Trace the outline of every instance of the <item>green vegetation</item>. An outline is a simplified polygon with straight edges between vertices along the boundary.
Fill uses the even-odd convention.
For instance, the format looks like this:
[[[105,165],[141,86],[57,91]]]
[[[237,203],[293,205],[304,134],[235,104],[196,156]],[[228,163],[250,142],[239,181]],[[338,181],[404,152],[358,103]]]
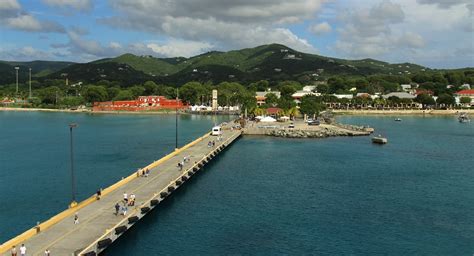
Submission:
[[[323,96],[319,98],[311,97],[305,98],[302,103],[302,113],[309,114],[321,112],[323,103],[336,102],[341,104],[364,105],[390,105],[411,104],[410,100],[393,97],[386,99],[374,99],[355,96],[353,100],[339,99],[326,94],[354,94],[358,93],[383,94],[402,91],[401,84],[419,84],[419,89],[438,97],[437,101],[425,93],[418,96],[415,100],[425,106],[453,104],[453,95],[463,83],[474,84],[474,68],[454,70],[434,70],[410,63],[392,64],[371,59],[355,60],[347,60],[331,58],[299,52],[279,44],[273,44],[227,52],[210,52],[193,57],[159,58],[126,54],[113,58],[103,59],[88,63],[80,64],[65,62],[36,61],[32,62],[0,62],[0,98],[28,98],[28,68],[32,67],[32,82],[33,98],[30,105],[38,107],[68,107],[84,104],[89,105],[95,101],[118,100],[130,100],[142,95],[162,95],[168,98],[175,98],[179,87],[179,97],[190,104],[209,104],[211,99],[211,89],[217,89],[220,106],[240,105],[250,111],[256,109],[255,92],[270,89],[281,92],[281,98],[269,94],[264,108],[275,107],[282,108],[286,114],[291,110],[295,110],[296,105],[291,95],[306,85],[315,85]],[[15,76],[14,66],[20,66],[19,75],[19,95],[16,95]],[[469,103],[468,99],[461,99],[461,103]]]

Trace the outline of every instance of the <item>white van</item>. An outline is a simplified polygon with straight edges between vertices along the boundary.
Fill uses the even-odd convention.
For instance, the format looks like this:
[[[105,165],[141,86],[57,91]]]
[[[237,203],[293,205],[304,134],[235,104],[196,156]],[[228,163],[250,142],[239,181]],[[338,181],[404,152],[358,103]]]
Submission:
[[[222,128],[220,126],[216,126],[212,128],[212,133],[210,134],[214,136],[218,136],[222,135]]]

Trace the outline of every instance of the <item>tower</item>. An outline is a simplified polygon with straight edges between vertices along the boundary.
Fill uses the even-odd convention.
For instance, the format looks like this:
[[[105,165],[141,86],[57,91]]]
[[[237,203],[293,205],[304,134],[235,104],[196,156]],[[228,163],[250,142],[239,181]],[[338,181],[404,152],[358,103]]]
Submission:
[[[214,110],[214,111],[218,109],[218,104],[217,97],[218,93],[217,95],[217,90],[212,90],[212,110]]]

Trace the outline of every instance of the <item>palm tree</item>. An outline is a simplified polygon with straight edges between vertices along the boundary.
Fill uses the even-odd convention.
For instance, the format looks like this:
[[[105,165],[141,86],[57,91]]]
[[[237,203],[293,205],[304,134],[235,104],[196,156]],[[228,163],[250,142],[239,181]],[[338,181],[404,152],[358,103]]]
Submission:
[[[256,116],[260,116],[265,114],[266,112],[266,110],[258,107],[257,107],[253,110],[253,114]]]
[[[300,115],[299,109],[297,107],[293,107],[289,109],[286,114],[289,115],[290,119],[294,120],[293,119],[297,116]]]

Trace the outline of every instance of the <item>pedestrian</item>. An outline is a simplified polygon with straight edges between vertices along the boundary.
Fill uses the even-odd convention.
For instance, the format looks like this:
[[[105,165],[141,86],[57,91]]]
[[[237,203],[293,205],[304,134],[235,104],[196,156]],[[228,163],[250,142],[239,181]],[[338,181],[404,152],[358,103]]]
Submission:
[[[123,199],[125,202],[126,204],[128,201],[128,194],[125,192],[124,191],[123,198]]]
[[[78,214],[76,211],[74,218],[74,224],[79,224]]]
[[[126,204],[124,204],[122,208],[122,213],[124,217],[127,213],[127,211],[128,209]]]
[[[147,168],[145,171],[145,177],[148,177],[150,172],[151,171]]]
[[[13,256],[17,256],[17,253],[16,246],[13,246],[11,250],[11,255]]]
[[[23,243],[20,248],[20,254],[21,256],[25,256],[26,255],[26,251],[27,251],[26,247]]]
[[[115,215],[117,216],[119,214],[120,206],[118,202],[117,202],[115,206]]]
[[[130,206],[134,206],[135,202],[135,194],[132,193],[130,196],[130,200],[131,198],[130,202],[131,202]]]
[[[101,188],[97,190],[96,195],[96,199],[99,200],[101,199],[101,194],[102,188]]]
[[[44,256],[50,256],[50,250],[48,249],[46,249],[44,253]]]

